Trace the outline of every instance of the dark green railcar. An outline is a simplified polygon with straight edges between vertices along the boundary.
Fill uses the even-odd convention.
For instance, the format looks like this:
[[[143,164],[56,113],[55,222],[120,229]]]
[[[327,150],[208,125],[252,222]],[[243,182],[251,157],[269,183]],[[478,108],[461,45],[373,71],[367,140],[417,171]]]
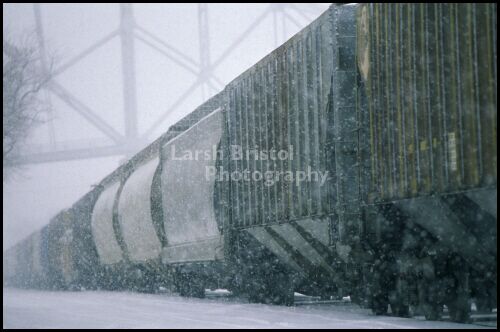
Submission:
[[[48,281],[47,287],[57,289],[69,289],[73,285],[78,273],[75,268],[75,259],[79,253],[75,251],[77,248],[73,246],[74,237],[73,230],[73,221],[71,217],[71,210],[69,209],[61,212],[54,217],[47,227],[46,251],[47,263],[46,273]]]
[[[340,296],[342,289],[349,289],[356,278],[346,266],[353,263],[352,254],[360,240],[350,235],[360,231],[361,221],[359,196],[359,170],[356,152],[357,146],[356,109],[354,104],[356,93],[356,68],[355,47],[356,33],[356,5],[333,6],[316,20],[280,47],[237,78],[226,87],[227,109],[227,162],[226,166],[233,175],[230,182],[231,230],[237,230],[236,248],[243,247],[241,255],[246,258],[244,265],[252,267],[247,273],[264,284],[263,289],[272,292],[273,285],[287,283],[282,289],[297,289],[326,296]],[[276,275],[292,275],[277,282],[265,276],[270,272],[257,269],[259,265],[274,267]],[[267,251],[269,255],[257,255],[252,258],[247,252]],[[282,265],[271,263],[277,256]],[[287,297],[283,296],[280,300],[286,302]]]
[[[483,309],[489,310],[496,305],[496,241],[497,237],[496,212],[497,175],[496,126],[497,117],[496,72],[496,4],[367,4],[359,7],[357,22],[357,56],[360,79],[356,105],[360,116],[360,152],[363,163],[364,237],[364,241],[382,262],[373,265],[375,294],[372,305],[377,312],[386,312],[390,297],[401,314],[408,314],[408,306],[414,304],[430,319],[440,318],[443,304],[447,305],[453,320],[466,321],[470,310],[469,298],[474,297]],[[422,271],[434,271],[422,277]]]
[[[268,171],[281,173],[308,170],[325,172],[332,169],[328,159],[332,157],[328,150],[331,139],[328,126],[330,111],[328,102],[332,90],[333,52],[332,47],[323,47],[332,44],[331,12],[327,11],[309,26],[228,85],[226,89],[228,96],[228,133],[229,141],[234,157],[230,166],[232,171],[264,172]],[[297,186],[295,181],[285,181],[282,176],[278,181],[268,182],[264,180],[234,181],[232,191],[234,196],[233,207],[234,226],[239,228],[276,223],[309,217],[322,216],[332,213],[333,198],[331,180],[322,186],[316,181]],[[260,155],[254,155],[254,151],[266,153],[275,160],[255,160]],[[240,148],[242,156],[241,160],[236,156]]]

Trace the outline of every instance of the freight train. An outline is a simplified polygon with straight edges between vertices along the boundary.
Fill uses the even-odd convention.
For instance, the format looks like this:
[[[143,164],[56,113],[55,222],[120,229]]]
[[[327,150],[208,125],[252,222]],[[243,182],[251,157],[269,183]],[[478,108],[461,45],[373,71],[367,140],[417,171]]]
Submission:
[[[292,305],[295,291],[331,299],[349,295],[353,302],[373,309],[374,313],[402,316],[421,314],[432,320],[441,319],[445,305],[453,321],[467,322],[473,301],[480,312],[496,309],[497,279],[497,144],[496,4],[355,4],[333,6],[291,39],[231,82],[220,92],[177,123],[163,135],[108,176],[71,207],[57,214],[48,225],[4,253],[4,285],[58,289],[127,289],[154,292],[165,286],[185,296],[203,297],[205,288],[223,287],[254,302]]]

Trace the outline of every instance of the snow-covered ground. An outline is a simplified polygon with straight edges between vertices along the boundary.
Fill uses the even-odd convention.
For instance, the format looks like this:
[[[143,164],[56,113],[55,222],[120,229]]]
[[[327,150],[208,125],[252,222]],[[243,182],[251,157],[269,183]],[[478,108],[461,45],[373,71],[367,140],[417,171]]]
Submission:
[[[159,294],[155,295],[124,292],[85,291],[81,292],[56,292],[12,289],[3,289],[3,328],[10,328],[477,328],[481,326],[439,322],[430,322],[414,319],[374,316],[367,310],[351,305],[304,305],[289,307],[247,303],[243,300],[222,296],[203,299],[183,298],[175,295]]]

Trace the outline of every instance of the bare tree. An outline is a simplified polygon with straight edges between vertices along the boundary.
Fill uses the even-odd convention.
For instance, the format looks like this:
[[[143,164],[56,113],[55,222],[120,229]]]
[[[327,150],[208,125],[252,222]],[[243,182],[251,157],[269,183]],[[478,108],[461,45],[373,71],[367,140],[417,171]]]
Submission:
[[[47,105],[43,101],[40,95],[41,90],[49,83],[51,70],[42,66],[40,55],[31,38],[24,38],[22,42],[16,44],[4,36],[3,47],[3,161],[3,178],[4,182],[17,167],[19,156],[23,143],[33,128],[42,121],[42,114],[47,111]]]

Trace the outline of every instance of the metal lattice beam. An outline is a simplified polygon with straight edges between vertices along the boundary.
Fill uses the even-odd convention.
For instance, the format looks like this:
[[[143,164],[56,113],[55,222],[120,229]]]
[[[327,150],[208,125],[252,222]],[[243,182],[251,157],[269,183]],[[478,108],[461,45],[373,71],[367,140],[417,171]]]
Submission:
[[[267,17],[272,9],[272,5],[271,5],[259,15],[253,23],[231,44],[222,54],[218,59],[211,64],[211,72],[224,61],[234,50],[239,44],[241,44],[248,35]],[[150,135],[170,116],[173,111],[179,107],[182,103],[190,94],[191,90],[195,89],[199,86],[204,83],[203,80],[198,79],[188,88],[172,106],[167,109],[153,125],[144,133],[142,137],[146,138]]]
[[[216,68],[233,52],[235,48],[241,44],[245,39],[270,13],[271,7],[267,8],[262,14],[258,16],[254,22],[231,44],[227,48],[219,58],[213,62],[212,67],[212,71]]]
[[[126,4],[120,4],[120,33],[122,57],[123,87],[124,107],[125,129],[125,134],[127,142],[132,142],[138,137],[137,120],[136,82],[135,70],[134,27],[133,9],[132,4],[128,3]]]
[[[143,43],[172,61],[178,65],[179,66],[185,69],[195,75],[198,73],[197,70],[198,64],[196,67],[192,67],[192,66],[185,63],[177,57],[173,55],[162,49],[153,43],[149,41],[140,35],[136,34],[136,38]]]
[[[182,95],[172,104],[167,111],[163,113],[157,121],[143,134],[142,138],[145,139],[151,135],[154,131],[157,128],[165,121],[172,112],[176,109],[192,94],[195,89],[203,83],[202,81],[198,79],[192,85],[188,87]]]
[[[47,76],[49,66],[46,52],[44,37],[42,21],[41,10],[40,4],[35,3],[33,7],[34,13],[35,23],[35,27],[38,45],[40,56],[42,72]],[[50,144],[53,148],[55,145],[55,129],[53,121],[53,111],[49,106],[48,132]]]
[[[208,75],[211,70],[210,65],[210,38],[209,34],[208,13],[208,8],[206,3],[199,3],[198,6],[198,15],[199,47],[200,63],[199,74],[199,78],[204,82],[201,86],[202,94],[202,100],[205,101],[206,99],[206,92],[205,90],[207,87],[206,81],[208,81]]]
[[[186,54],[176,48],[155,35],[144,28],[142,26],[136,25],[136,31],[142,32],[144,34],[163,46],[180,58],[189,63],[196,68],[200,67],[198,63]]]
[[[122,143],[124,140],[123,135],[122,135],[95,113],[86,105],[68,91],[54,80],[49,81],[49,89],[52,93],[58,97],[70,107],[82,116],[99,130],[107,136],[117,143]]]
[[[86,49],[53,71],[52,76],[56,76],[62,73],[69,68],[73,66],[88,55],[92,53],[105,44],[111,40],[119,34],[119,30],[115,30],[104,37],[98,41],[94,43]]]
[[[131,154],[136,150],[125,144],[123,145],[114,145],[80,149],[63,150],[40,153],[33,153],[29,155],[20,156],[14,163],[16,165],[33,164],[55,162],[82,159],[87,159],[99,157],[104,157]]]

